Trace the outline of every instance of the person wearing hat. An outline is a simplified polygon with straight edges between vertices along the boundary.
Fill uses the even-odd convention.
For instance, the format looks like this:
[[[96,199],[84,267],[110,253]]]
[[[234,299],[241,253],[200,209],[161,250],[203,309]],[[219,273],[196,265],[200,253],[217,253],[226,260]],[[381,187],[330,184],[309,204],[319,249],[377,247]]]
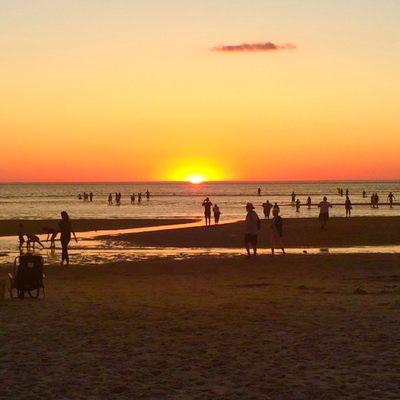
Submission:
[[[258,234],[261,226],[261,222],[257,214],[254,210],[254,207],[252,203],[247,203],[246,206],[247,213],[245,221],[245,238],[244,238],[246,250],[249,258],[250,256],[250,248],[252,248],[255,256],[256,256],[257,252]]]

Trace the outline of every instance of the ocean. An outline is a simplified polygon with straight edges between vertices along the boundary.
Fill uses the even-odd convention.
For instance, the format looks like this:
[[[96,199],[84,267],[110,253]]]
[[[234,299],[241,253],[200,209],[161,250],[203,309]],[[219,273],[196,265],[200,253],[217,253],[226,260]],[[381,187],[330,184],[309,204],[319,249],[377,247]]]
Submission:
[[[246,202],[252,202],[261,216],[262,212],[261,204],[267,199],[272,203],[277,202],[280,206],[282,216],[286,218],[307,217],[316,217],[319,209],[314,205],[309,211],[305,205],[307,196],[311,196],[313,203],[318,203],[325,194],[334,205],[331,212],[331,216],[344,216],[344,197],[338,195],[338,188],[348,189],[353,206],[353,216],[389,216],[400,215],[400,205],[395,205],[392,209],[387,205],[382,205],[377,209],[372,209],[369,205],[371,193],[378,192],[381,202],[387,202],[387,195],[391,190],[400,200],[400,181],[361,181],[325,182],[208,182],[197,185],[186,183],[157,183],[153,182],[143,183],[19,183],[0,183],[0,219],[38,219],[59,218],[61,210],[66,210],[73,219],[82,218],[176,218],[199,217],[204,213],[201,204],[205,197],[209,197],[212,202],[218,204],[222,213],[221,219],[244,218]],[[121,206],[108,205],[107,198],[109,193],[122,192]],[[302,204],[300,212],[296,213],[295,209],[290,203],[290,195],[292,191],[296,193]],[[130,194],[142,192],[143,198],[141,205],[130,203]],[[84,192],[93,192],[93,202],[79,200],[78,195]],[[150,190],[151,196],[148,202],[144,195],[146,190]],[[367,193],[367,198],[361,197],[364,189]],[[261,188],[261,196],[257,195],[257,188]]]

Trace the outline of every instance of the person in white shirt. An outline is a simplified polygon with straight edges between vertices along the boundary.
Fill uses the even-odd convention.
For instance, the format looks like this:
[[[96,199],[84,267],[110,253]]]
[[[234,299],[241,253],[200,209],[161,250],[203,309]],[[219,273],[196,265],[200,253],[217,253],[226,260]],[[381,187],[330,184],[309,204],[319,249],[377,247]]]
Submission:
[[[320,210],[319,218],[321,226],[321,229],[326,229],[327,222],[329,218],[329,208],[333,207],[332,206],[331,203],[327,201],[327,197],[325,196],[324,196],[322,201],[318,204],[318,206]]]
[[[261,222],[257,214],[254,210],[254,207],[252,203],[247,203],[246,207],[247,213],[245,221],[245,236],[244,238],[246,250],[249,258],[250,256],[250,248],[251,246],[255,257],[257,253],[258,234],[261,226]]]

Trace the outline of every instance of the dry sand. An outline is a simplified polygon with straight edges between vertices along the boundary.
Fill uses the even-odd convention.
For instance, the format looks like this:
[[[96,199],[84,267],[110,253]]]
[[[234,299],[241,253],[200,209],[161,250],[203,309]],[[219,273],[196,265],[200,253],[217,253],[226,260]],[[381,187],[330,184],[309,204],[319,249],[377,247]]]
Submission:
[[[398,399],[400,391],[400,275],[398,255],[365,255],[327,256],[264,256],[254,260],[242,258],[200,258],[182,261],[164,260],[86,267],[46,267],[47,298],[43,300],[7,300],[0,303],[0,399],[7,399],[241,399]]]
[[[349,218],[331,218],[326,231],[321,230],[318,219],[302,218],[284,220],[284,243],[286,247],[322,247],[345,246],[388,245],[400,244],[400,217],[353,217]],[[217,226],[213,225],[209,227],[198,227],[185,229],[122,235],[118,236],[118,240],[123,240],[144,246],[193,247],[243,247],[244,222],[237,223]],[[263,220],[262,227],[259,237],[260,247],[268,247],[270,231],[269,221]]]
[[[198,221],[193,219],[77,219],[72,221],[74,230],[77,232],[81,232],[99,230],[104,230],[121,229],[143,227],[184,223]],[[43,227],[52,227],[57,229],[59,220],[0,220],[0,236],[16,235],[20,222],[24,225],[26,232],[34,234],[43,233]]]

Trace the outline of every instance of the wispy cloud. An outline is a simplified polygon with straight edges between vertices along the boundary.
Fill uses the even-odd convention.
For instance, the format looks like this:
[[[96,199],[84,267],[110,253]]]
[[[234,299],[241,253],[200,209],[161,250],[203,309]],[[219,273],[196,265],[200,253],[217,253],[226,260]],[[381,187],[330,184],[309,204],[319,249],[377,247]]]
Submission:
[[[211,48],[212,51],[221,52],[233,53],[234,52],[268,52],[282,50],[292,50],[296,49],[296,45],[289,43],[281,44],[277,44],[270,42],[260,42],[256,43],[244,43],[236,45],[223,45]]]

